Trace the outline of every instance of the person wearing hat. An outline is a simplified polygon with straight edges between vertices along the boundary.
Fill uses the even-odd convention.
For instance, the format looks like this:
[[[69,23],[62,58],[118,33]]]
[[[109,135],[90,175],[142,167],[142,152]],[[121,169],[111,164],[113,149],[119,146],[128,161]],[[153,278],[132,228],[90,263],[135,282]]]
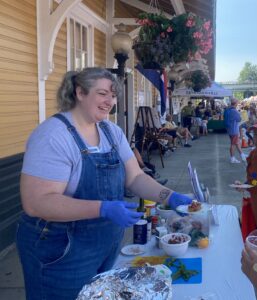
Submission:
[[[190,131],[192,124],[192,117],[194,117],[195,113],[194,108],[191,101],[190,102],[189,100],[188,105],[187,105],[183,108],[181,113],[182,113],[183,126],[188,128],[189,132]]]

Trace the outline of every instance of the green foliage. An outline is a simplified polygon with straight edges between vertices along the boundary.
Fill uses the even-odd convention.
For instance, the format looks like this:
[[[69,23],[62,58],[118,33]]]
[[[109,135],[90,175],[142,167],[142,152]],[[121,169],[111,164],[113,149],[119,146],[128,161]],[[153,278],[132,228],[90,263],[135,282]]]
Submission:
[[[233,93],[233,95],[236,99],[241,100],[245,99],[244,98],[244,93],[243,92],[239,92],[237,91]]]
[[[212,47],[212,31],[210,21],[207,21],[191,13],[182,14],[174,17],[170,20],[162,14],[150,13],[140,13],[136,21],[141,26],[138,37],[135,41],[133,48],[138,59],[145,68],[150,65],[160,67],[162,68],[173,62],[177,63],[184,61],[190,61],[194,59],[200,59],[202,54],[203,55],[207,54]]]
[[[254,65],[249,62],[246,62],[244,66],[239,75],[238,80],[239,83],[242,83],[254,81],[257,82],[257,65]]]
[[[195,92],[199,92],[200,90],[205,88],[211,85],[211,81],[209,77],[204,72],[200,70],[196,70],[196,71],[191,72],[186,76],[185,81],[186,85],[188,88],[192,88]]]

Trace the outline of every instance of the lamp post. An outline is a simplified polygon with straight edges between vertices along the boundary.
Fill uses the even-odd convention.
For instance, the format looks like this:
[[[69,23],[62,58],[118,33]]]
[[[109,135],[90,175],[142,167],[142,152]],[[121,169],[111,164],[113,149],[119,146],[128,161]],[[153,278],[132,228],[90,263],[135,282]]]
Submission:
[[[114,58],[117,60],[118,66],[117,68],[109,68],[108,70],[117,75],[123,87],[120,99],[118,99],[117,108],[117,122],[119,126],[123,129],[124,133],[126,133],[128,128],[126,112],[127,112],[127,96],[125,76],[125,70],[126,60],[129,58],[128,55],[132,47],[132,39],[126,31],[126,27],[123,23],[118,26],[118,31],[114,33],[111,39],[111,44],[114,54],[115,52]]]

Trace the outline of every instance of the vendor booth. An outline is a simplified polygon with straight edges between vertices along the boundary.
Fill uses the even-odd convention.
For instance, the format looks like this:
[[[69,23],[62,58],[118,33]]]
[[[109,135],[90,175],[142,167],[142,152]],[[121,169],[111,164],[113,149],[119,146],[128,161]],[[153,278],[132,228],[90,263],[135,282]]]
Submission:
[[[221,98],[228,97],[232,97],[232,91],[228,89],[223,88],[222,86],[215,82],[212,82],[212,84],[210,87],[200,90],[202,91],[196,92],[192,89],[184,87],[185,88],[179,88],[174,90],[172,94],[172,96],[177,96],[186,97],[184,96],[193,97],[200,97],[198,98],[204,97]]]
[[[196,92],[192,89],[184,87],[185,88],[179,88],[174,90],[172,94],[173,97],[180,97],[201,98],[217,98],[232,97],[232,91],[228,89],[223,88],[222,86],[215,82],[212,82],[211,86],[202,90],[198,92]],[[221,132],[226,131],[224,121],[219,119],[214,118],[208,121],[208,130],[213,130]]]

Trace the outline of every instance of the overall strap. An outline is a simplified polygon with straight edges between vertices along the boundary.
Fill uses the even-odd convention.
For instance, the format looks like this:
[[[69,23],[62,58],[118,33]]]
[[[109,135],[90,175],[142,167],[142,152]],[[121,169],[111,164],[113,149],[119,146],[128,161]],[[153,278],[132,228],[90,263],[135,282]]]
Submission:
[[[99,126],[103,131],[111,146],[117,150],[117,146],[114,141],[111,130],[107,122],[101,121],[99,124]]]
[[[52,116],[60,120],[66,125],[69,132],[70,132],[74,139],[77,145],[80,150],[81,153],[85,153],[89,152],[88,149],[79,135],[76,130],[76,129],[69,121],[66,117],[59,113],[56,114]]]

